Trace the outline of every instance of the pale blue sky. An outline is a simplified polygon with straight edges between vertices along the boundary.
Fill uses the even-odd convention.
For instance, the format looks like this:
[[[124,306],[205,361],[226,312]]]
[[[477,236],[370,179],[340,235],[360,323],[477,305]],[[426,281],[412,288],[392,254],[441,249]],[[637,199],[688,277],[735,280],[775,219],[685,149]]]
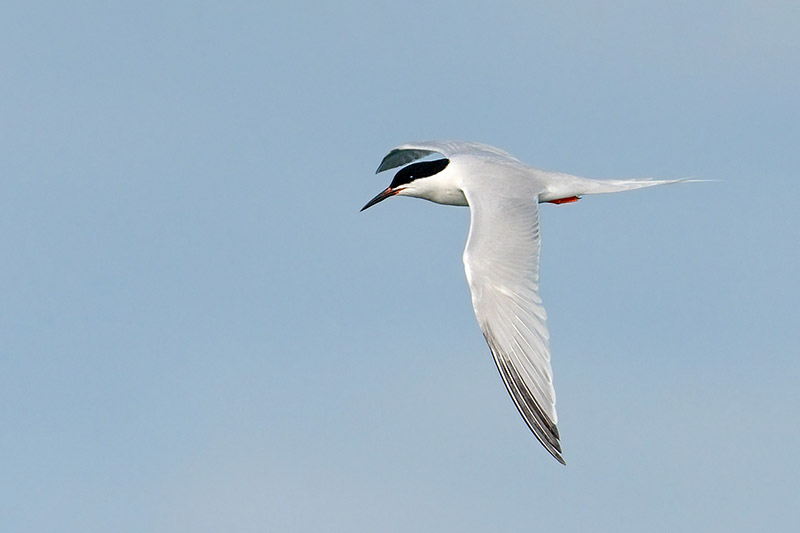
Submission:
[[[194,531],[789,531],[800,523],[799,327],[800,216],[794,202],[800,197],[800,8],[794,2],[566,2],[408,3],[130,3],[14,2],[0,6],[0,420],[0,530],[17,532]],[[396,198],[359,215],[358,209],[392,178],[372,174],[382,156],[397,143],[429,138],[478,140],[502,147],[532,165],[593,177],[693,177],[722,180],[583,200],[574,205],[543,207],[542,293],[548,310],[565,468],[555,462],[531,435],[508,397],[472,313],[461,261],[469,211]]]

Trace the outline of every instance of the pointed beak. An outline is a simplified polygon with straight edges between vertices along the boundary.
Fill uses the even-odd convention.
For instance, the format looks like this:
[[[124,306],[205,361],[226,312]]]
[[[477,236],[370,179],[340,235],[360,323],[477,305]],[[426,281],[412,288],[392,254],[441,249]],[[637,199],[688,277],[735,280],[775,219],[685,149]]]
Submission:
[[[383,191],[377,195],[366,204],[360,211],[363,211],[372,206],[390,197],[395,195],[400,192],[401,188],[392,189],[390,186]]]

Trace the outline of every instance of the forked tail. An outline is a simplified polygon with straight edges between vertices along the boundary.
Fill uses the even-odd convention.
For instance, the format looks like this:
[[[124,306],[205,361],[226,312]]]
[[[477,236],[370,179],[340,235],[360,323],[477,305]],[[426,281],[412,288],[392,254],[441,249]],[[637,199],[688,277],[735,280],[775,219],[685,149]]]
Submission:
[[[544,180],[547,185],[546,190],[539,195],[540,202],[563,203],[574,201],[584,195],[612,193],[662,185],[689,182],[702,181],[704,180],[682,179],[612,179],[602,180],[583,178],[567,174],[547,172]]]

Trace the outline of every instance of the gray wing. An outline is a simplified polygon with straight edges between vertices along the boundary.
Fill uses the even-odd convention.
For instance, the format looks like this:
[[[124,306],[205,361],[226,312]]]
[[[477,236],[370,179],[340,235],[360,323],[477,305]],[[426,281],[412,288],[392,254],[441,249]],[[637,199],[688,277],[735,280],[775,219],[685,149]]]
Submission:
[[[427,156],[437,152],[433,150],[409,149],[394,148],[382,160],[376,172],[376,174],[389,169],[398,167]]]
[[[458,154],[492,156],[514,159],[511,155],[504,151],[495,147],[481,143],[461,141],[422,141],[404,144],[393,149],[384,157],[375,173],[380,172],[401,166],[435,153],[439,153],[448,158]]]
[[[470,286],[474,311],[504,382],[517,408],[536,437],[559,462],[566,464],[561,454],[548,342],[549,336],[546,327],[546,314],[538,291],[540,243],[538,204],[536,196],[520,199],[494,194],[484,188],[478,195],[466,194],[471,213],[471,226],[464,257],[466,275]]]

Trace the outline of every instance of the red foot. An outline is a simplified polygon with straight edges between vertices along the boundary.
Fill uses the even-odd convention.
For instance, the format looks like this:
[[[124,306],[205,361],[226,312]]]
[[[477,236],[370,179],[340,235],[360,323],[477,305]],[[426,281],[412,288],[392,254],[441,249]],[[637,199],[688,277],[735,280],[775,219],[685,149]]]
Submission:
[[[558,199],[547,201],[547,203],[560,204],[570,203],[577,202],[580,198],[576,196],[572,196],[570,197],[569,197]]]

